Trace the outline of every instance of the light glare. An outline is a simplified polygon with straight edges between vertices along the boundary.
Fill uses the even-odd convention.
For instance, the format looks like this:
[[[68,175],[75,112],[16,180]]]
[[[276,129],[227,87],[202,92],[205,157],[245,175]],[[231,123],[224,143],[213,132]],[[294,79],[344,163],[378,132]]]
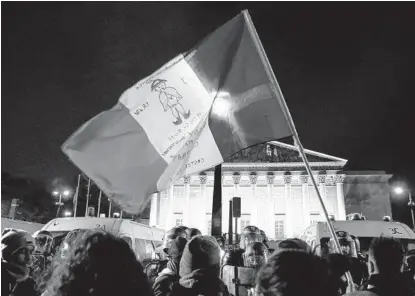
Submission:
[[[396,194],[401,194],[405,191],[400,187],[396,187],[394,190]]]
[[[216,96],[216,98],[213,104],[212,111],[214,114],[220,117],[225,117],[227,116],[231,106],[229,99],[230,94],[227,92],[219,92]]]

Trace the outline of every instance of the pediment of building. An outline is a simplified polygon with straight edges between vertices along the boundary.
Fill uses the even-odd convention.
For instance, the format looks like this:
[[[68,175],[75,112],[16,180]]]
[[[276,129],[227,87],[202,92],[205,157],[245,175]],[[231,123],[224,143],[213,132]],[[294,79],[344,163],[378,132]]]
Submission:
[[[235,154],[225,161],[228,163],[264,163],[270,164],[275,163],[281,164],[285,163],[290,164],[302,163],[303,161],[296,147],[292,145],[287,144],[276,141],[272,141],[247,148]],[[347,163],[347,160],[340,158],[306,149],[305,151],[308,160],[310,164],[317,163],[323,164],[326,163],[335,163],[342,167]]]

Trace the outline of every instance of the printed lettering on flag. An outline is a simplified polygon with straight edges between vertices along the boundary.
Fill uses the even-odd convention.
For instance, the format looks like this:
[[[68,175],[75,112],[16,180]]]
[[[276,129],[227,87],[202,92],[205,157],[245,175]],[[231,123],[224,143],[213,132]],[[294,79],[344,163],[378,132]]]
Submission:
[[[171,182],[184,175],[191,174],[210,167],[212,163],[222,163],[223,159],[208,125],[208,116],[215,96],[209,94],[197,76],[181,54],[150,76],[142,80],[123,93],[119,101],[129,109],[131,116],[139,123],[146,133],[151,143],[162,158],[167,162],[168,166],[158,182],[158,187],[161,191]]]

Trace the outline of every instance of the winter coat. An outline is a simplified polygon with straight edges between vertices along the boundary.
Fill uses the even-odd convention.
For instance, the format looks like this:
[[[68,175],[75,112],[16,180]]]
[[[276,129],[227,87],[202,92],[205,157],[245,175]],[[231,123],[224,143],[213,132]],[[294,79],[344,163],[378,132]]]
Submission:
[[[170,296],[173,286],[175,283],[179,282],[180,277],[178,273],[178,267],[177,269],[178,264],[172,261],[167,262],[167,267],[160,272],[153,285],[153,295],[156,296]]]
[[[369,277],[368,281],[364,284],[361,290],[373,292],[379,296],[389,296],[393,295],[406,296],[415,296],[415,281],[411,278],[402,273],[394,275],[389,275],[373,274]]]
[[[14,270],[12,270],[16,267],[12,265],[3,261],[1,263],[1,296],[36,296],[39,294],[36,290],[36,285],[33,279],[27,276],[19,275],[17,278],[16,276],[18,273]],[[19,277],[19,281],[15,280]]]
[[[203,269],[198,269],[183,277],[176,283],[172,286],[171,296],[195,296],[199,295],[208,296],[229,296],[229,293],[225,284],[215,275],[210,272],[210,273]]]

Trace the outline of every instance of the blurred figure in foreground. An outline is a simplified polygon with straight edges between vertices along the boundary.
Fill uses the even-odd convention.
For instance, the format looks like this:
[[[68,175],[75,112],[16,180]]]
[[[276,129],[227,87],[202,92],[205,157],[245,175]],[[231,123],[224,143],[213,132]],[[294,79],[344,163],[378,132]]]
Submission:
[[[310,246],[304,241],[298,238],[291,238],[293,239],[288,239],[281,241],[277,246],[277,250],[276,248],[275,253],[286,250],[298,250],[303,251],[308,253],[312,253],[312,250]]]
[[[32,236],[26,231],[14,229],[4,229],[1,239],[1,283],[2,287],[1,291],[1,295],[6,296],[33,296],[37,295],[35,288],[35,283],[31,277],[29,277],[30,269],[32,262],[32,254],[34,250],[34,241]]]
[[[215,238],[211,236],[203,236],[199,235],[192,238],[187,244],[184,250],[180,263],[180,278],[179,282],[173,285],[171,296],[194,296],[198,295],[213,296],[229,296],[226,286],[219,278],[220,264],[220,248]]]
[[[53,272],[52,276],[47,284],[47,290],[41,295],[48,296],[82,296],[93,295],[97,296],[132,295],[151,296],[151,291],[141,265],[137,260],[135,255],[128,244],[124,240],[115,237],[111,234],[101,230],[87,230],[78,234],[75,240],[70,247]]]
[[[294,250],[287,250],[276,253],[270,257],[264,267],[259,271],[256,282],[255,294],[260,294],[264,296],[300,296],[307,295],[330,296],[337,296],[338,294],[336,287],[332,282],[330,275],[329,265],[326,260],[316,255],[302,251]]]
[[[369,291],[381,296],[397,295],[402,296],[410,296],[415,295],[414,282],[413,278],[409,278],[403,274],[402,270],[404,262],[404,253],[402,245],[397,239],[390,237],[380,237],[372,240],[369,250],[369,260],[368,264],[370,277],[363,287],[363,290]]]
[[[187,230],[186,228],[187,238],[189,240],[195,236],[197,235],[201,235],[202,234],[200,230],[196,228],[188,228]]]

